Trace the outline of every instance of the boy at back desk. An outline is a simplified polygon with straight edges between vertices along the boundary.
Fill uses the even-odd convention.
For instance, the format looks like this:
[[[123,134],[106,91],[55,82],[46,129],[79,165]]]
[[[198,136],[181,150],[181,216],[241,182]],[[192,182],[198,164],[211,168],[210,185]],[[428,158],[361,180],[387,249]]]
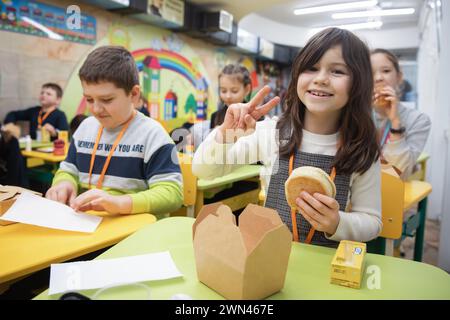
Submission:
[[[33,140],[37,140],[37,132],[43,129],[49,132],[52,141],[58,137],[58,130],[68,130],[68,125],[66,116],[64,112],[58,109],[60,103],[62,98],[63,92],[62,88],[57,83],[46,83],[42,86],[39,98],[40,106],[32,107],[24,110],[12,111],[8,113],[5,119],[5,124],[14,124],[18,121],[29,121],[29,134]]]
[[[134,110],[134,106],[139,100],[140,92],[138,71],[133,57],[126,49],[116,46],[102,46],[90,53],[79,71],[79,75],[89,110],[93,116],[83,121],[73,137],[66,160],[62,162],[54,178],[52,186],[47,192],[46,197],[69,205],[76,210],[85,211],[89,210],[106,211],[113,214],[148,213],[159,215],[168,213],[177,209],[182,205],[182,180],[174,143],[159,123]]]

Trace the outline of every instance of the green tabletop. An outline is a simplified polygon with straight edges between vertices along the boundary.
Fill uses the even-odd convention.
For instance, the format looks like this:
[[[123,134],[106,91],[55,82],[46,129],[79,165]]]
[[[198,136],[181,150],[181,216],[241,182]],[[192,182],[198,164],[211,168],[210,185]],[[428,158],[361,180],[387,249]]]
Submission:
[[[197,190],[204,190],[221,186],[238,181],[243,180],[254,177],[259,177],[260,173],[261,165],[243,165],[243,166],[222,177],[217,178],[210,180],[206,180],[202,179],[198,180],[197,185]]]
[[[379,289],[368,289],[367,284],[373,276],[368,274],[364,276],[362,289],[353,289],[330,284],[330,264],[335,250],[316,246],[294,243],[290,257],[285,285],[281,292],[273,295],[268,299],[450,299],[450,276],[444,271],[433,266],[422,263],[390,257],[371,254],[366,255],[366,267],[375,266],[380,272]],[[201,283],[197,279],[192,242],[192,230],[193,218],[179,217],[174,217],[161,220],[145,227],[116,245],[98,257],[102,259],[144,254],[169,250],[180,272],[185,276],[181,278],[161,281],[145,282],[151,289],[151,299],[160,299],[165,300],[178,293],[186,294],[195,299],[224,299],[219,295]],[[136,287],[128,287],[116,290],[110,296],[106,294],[103,298],[119,299],[136,298],[137,292],[142,292],[142,288]],[[60,295],[47,296],[49,292],[45,291],[34,299],[58,299]],[[97,290],[89,290],[81,293],[92,296]]]
[[[41,142],[34,140],[32,142],[32,149],[48,147],[54,146],[52,142]],[[25,149],[26,147],[26,143],[24,142],[20,142],[19,145],[20,145],[20,149]]]

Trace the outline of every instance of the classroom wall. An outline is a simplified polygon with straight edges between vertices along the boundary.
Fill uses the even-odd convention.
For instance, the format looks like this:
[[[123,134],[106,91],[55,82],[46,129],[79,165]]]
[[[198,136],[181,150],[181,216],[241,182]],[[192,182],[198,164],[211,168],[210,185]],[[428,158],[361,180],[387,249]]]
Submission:
[[[428,151],[431,156],[428,168],[428,179],[434,188],[429,198],[428,216],[438,215],[441,221],[440,240],[438,266],[450,273],[450,155],[450,101],[449,97],[450,69],[450,39],[448,33],[450,30],[450,1],[441,1],[442,7],[442,24],[440,29],[441,33],[439,41],[436,36],[436,32],[432,32],[436,18],[432,13],[428,17],[429,21],[425,24],[429,32],[424,32],[423,46],[423,55],[419,55],[419,64],[423,70],[422,75],[426,76],[426,71],[433,68],[437,70],[435,81],[429,81],[433,78],[424,78],[422,84],[429,87],[424,88],[425,90],[434,85],[436,88],[434,92],[435,99],[426,100],[430,96],[422,97],[419,96],[419,101],[424,105],[429,105],[431,101],[435,103],[430,109],[430,115],[432,122],[432,129],[428,145]],[[440,49],[435,55],[431,55],[427,42],[435,43],[438,41]]]
[[[74,4],[79,6],[82,12],[95,17],[97,25],[97,42],[95,46],[56,40],[6,31],[0,31],[0,43],[9,45],[2,45],[0,49],[0,117],[2,121],[8,111],[26,108],[38,104],[38,96],[42,84],[46,82],[55,82],[61,85],[66,91],[60,108],[65,111],[69,120],[77,113],[84,110],[80,105],[81,99],[81,88],[76,74],[84,58],[94,47],[105,44],[115,44],[126,45],[130,51],[145,49],[150,50],[168,50],[186,59],[185,63],[189,65],[193,71],[199,71],[208,84],[204,99],[207,104],[209,114],[217,109],[217,83],[218,73],[225,64],[238,61],[244,64],[252,72],[256,72],[253,59],[231,50],[218,47],[197,39],[190,38],[183,34],[178,34],[142,23],[141,21],[110,13],[100,8],[90,6],[78,1],[69,1],[41,0],[40,2],[64,8]],[[182,75],[162,69],[160,76],[160,107],[162,112],[166,95],[170,88],[180,91],[178,96],[180,115],[186,118],[183,108],[189,94],[193,94],[197,100],[200,93]],[[184,118],[179,121],[184,123]]]

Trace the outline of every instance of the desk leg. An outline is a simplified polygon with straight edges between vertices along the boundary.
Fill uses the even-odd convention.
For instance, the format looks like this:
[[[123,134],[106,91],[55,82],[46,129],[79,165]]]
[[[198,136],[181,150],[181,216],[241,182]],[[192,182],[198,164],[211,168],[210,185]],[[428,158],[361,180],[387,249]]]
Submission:
[[[414,256],[414,260],[417,261],[421,262],[423,253],[424,237],[426,218],[427,198],[426,198],[422,200],[421,200],[418,205],[418,213],[420,216],[420,222],[418,227],[416,231],[415,241]]]
[[[386,238],[385,243],[385,255],[388,256],[393,256],[394,254],[394,241],[395,240]]]
[[[195,211],[195,216],[196,218],[198,214],[202,208],[204,204],[204,195],[203,191],[199,190],[198,189],[196,194]]]
[[[191,217],[194,218],[195,216],[195,206],[193,205],[191,205],[186,208],[186,213],[187,217]]]

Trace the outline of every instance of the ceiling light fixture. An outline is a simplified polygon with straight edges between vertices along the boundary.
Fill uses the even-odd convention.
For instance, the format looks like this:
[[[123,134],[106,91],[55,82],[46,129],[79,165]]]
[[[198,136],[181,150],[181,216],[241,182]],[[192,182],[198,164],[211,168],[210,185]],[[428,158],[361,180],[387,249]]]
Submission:
[[[383,21],[373,21],[371,22],[361,23],[351,24],[339,25],[322,27],[318,28],[311,29],[311,33],[314,34],[318,32],[327,28],[334,28],[332,27],[349,30],[371,29],[379,28],[383,25]]]
[[[332,18],[335,19],[359,18],[372,17],[390,16],[405,15],[410,15],[415,13],[415,9],[413,8],[404,8],[400,9],[377,10],[374,10],[354,12],[336,13],[332,14]]]
[[[294,12],[295,15],[302,15],[318,13],[343,10],[358,8],[364,8],[373,7],[378,4],[378,0],[371,0],[369,1],[365,1],[351,2],[328,5],[315,7],[301,8],[295,9]]]

